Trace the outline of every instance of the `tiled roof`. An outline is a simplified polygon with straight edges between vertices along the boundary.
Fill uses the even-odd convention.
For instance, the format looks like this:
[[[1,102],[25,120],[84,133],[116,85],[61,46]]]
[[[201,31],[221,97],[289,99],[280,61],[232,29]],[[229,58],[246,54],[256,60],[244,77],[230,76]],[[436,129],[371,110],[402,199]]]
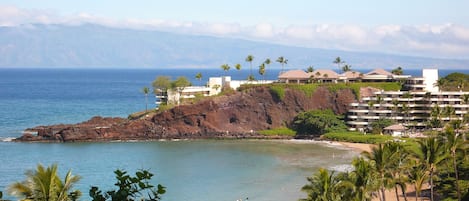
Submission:
[[[406,127],[400,124],[395,124],[384,128],[384,130],[395,130],[397,131],[402,130],[406,130]]]
[[[336,72],[328,69],[319,69],[314,71],[308,74],[311,75],[309,76],[316,78],[328,78],[337,79],[339,76]],[[326,75],[328,76],[325,76]]]
[[[341,76],[343,76],[349,79],[352,79],[359,78],[362,73],[357,71],[348,71],[341,74]]]
[[[378,68],[380,69],[375,69],[365,74],[366,75],[379,75],[392,76],[393,74],[383,69]]]
[[[302,70],[291,70],[283,73],[278,77],[281,79],[309,79],[310,75],[304,71]]]

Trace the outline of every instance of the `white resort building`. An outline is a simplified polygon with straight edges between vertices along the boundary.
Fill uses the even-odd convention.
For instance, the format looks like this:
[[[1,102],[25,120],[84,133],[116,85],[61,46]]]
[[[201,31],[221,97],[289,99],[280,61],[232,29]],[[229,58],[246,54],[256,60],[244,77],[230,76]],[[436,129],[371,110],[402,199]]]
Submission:
[[[181,91],[173,90],[169,90],[165,93],[158,94],[155,96],[157,99],[156,104],[159,105],[164,102],[172,103],[173,104],[177,104],[183,99],[191,99],[197,96],[211,96],[219,94],[223,88],[227,87],[231,88],[235,90],[239,88],[241,85],[248,84],[269,84],[275,82],[274,80],[258,80],[254,81],[240,80],[231,80],[231,76],[222,76],[220,77],[210,77],[208,83],[204,86],[190,86],[182,88]]]
[[[435,117],[438,121],[446,122],[457,119],[462,120],[464,115],[469,112],[469,103],[465,100],[464,96],[469,96],[469,92],[457,91],[440,91],[436,85],[438,78],[438,69],[423,69],[422,73],[422,77],[410,77],[405,80],[402,91],[376,91],[370,96],[362,98],[359,102],[350,104],[350,108],[347,114],[347,123],[350,130],[354,130],[363,131],[370,126],[372,122],[382,118],[394,120],[397,123],[409,128],[419,129],[426,128],[430,120]],[[444,116],[445,110],[448,114]]]

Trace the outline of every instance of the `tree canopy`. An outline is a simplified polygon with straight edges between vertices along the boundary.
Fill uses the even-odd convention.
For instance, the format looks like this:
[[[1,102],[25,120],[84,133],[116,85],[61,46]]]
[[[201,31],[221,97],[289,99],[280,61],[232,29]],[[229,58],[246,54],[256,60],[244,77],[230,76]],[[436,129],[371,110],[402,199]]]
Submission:
[[[303,135],[319,135],[323,134],[327,132],[338,131],[343,131],[347,128],[343,120],[341,120],[340,116],[334,114],[332,110],[328,109],[326,110],[314,110],[306,112],[299,113],[294,119],[292,125],[293,129],[297,131],[298,134]]]

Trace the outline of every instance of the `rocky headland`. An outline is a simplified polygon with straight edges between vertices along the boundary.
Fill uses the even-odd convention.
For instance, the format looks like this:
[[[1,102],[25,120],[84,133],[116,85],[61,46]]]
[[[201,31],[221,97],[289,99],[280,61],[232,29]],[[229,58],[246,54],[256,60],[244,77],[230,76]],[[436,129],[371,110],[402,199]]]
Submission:
[[[87,121],[75,124],[65,124],[45,126],[39,126],[27,129],[25,134],[15,140],[18,141],[72,142],[83,141],[139,140],[178,139],[196,139],[219,138],[224,139],[237,138],[289,138],[284,136],[265,136],[257,133],[256,131],[288,126],[296,115],[300,112],[316,109],[331,109],[337,114],[344,114],[347,110],[349,103],[356,101],[356,97],[351,89],[342,89],[334,92],[325,87],[319,87],[310,95],[306,95],[303,91],[290,88],[284,88],[284,96],[281,97],[267,86],[259,86],[232,93],[232,94],[214,97],[210,97],[192,104],[182,105],[173,108],[150,116],[132,120],[124,118],[94,117]]]

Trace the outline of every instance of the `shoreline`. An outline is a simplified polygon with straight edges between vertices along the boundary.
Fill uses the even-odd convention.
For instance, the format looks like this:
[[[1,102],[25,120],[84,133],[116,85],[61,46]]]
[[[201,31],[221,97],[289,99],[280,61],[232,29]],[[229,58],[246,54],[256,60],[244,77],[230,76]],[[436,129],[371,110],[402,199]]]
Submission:
[[[334,141],[340,144],[345,147],[353,149],[360,152],[371,152],[374,145],[372,144],[358,143],[344,142],[338,141]]]

